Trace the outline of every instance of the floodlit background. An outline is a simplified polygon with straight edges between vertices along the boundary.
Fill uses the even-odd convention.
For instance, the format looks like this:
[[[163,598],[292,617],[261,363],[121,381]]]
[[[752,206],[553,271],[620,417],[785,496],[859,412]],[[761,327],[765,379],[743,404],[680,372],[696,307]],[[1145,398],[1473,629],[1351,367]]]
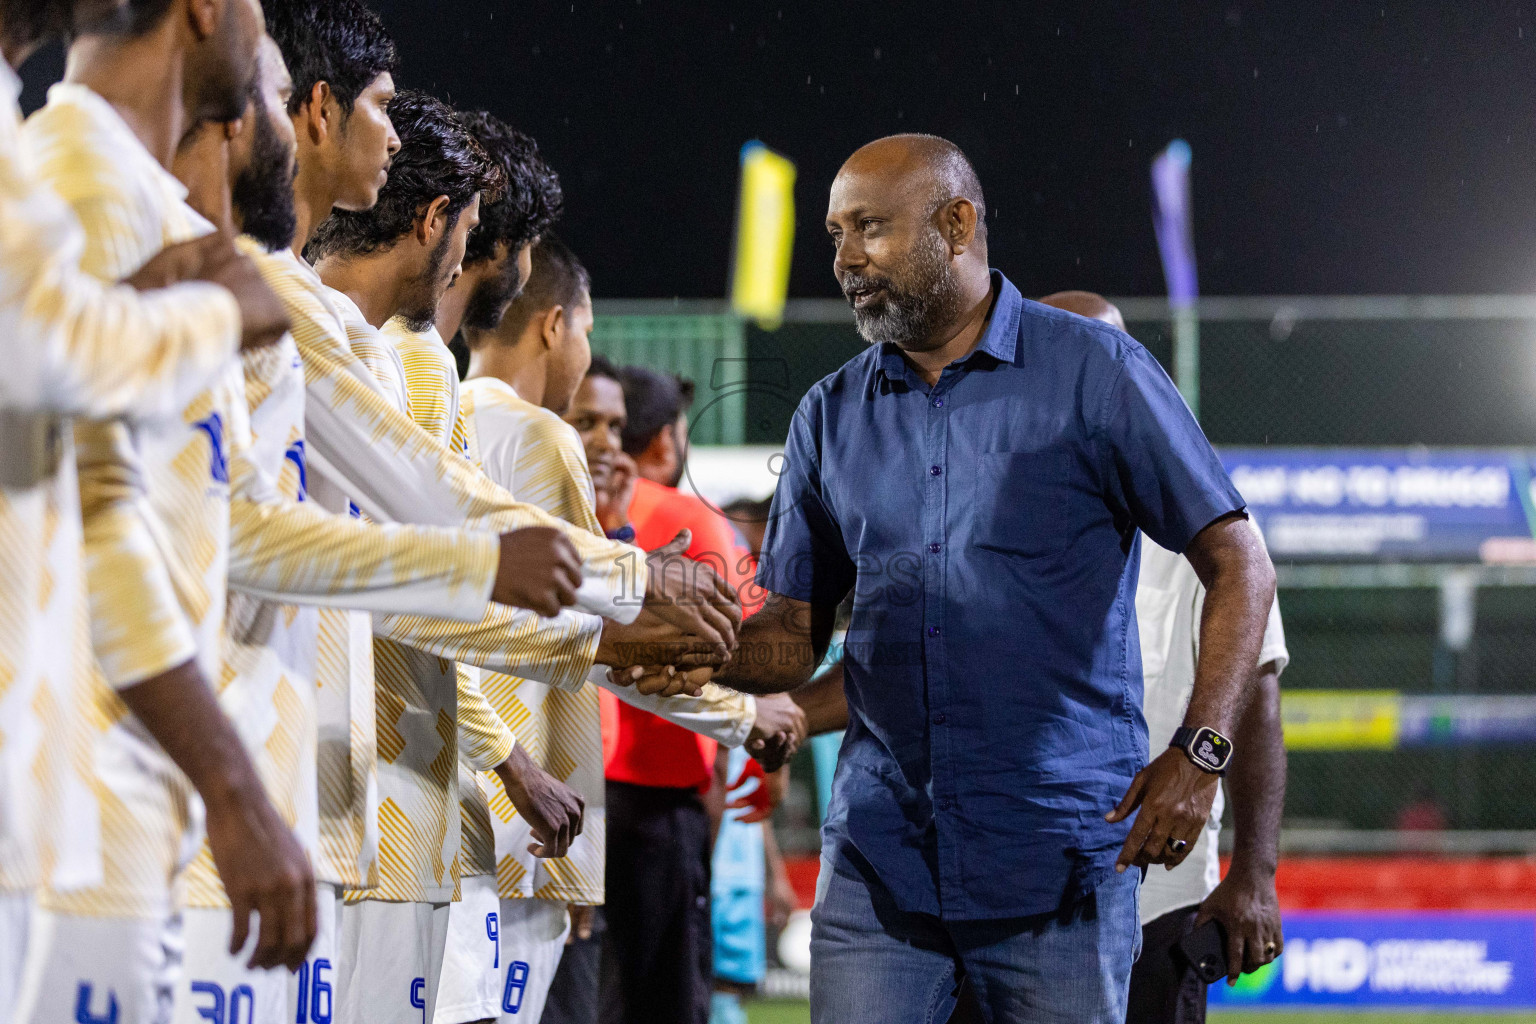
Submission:
[[[1308,999],[1327,1006],[1267,1012],[1271,1024],[1340,1019],[1373,1002],[1388,1021],[1536,1019],[1536,382],[1536,4],[1511,2],[926,3],[375,0],[403,47],[403,82],[494,111],[537,138],[567,187],[563,234],[592,270],[599,317],[593,347],[621,361],[671,368],[699,382],[689,485],[716,502],[771,493],[774,455],[804,390],[862,348],[835,287],[821,219],[830,178],[855,146],[891,131],[930,131],[954,139],[973,157],[988,195],[991,259],[1028,295],[1081,287],[1117,298],[1135,336],[1172,369],[1172,333],[1152,224],[1149,161],[1174,137],[1192,146],[1193,226],[1201,280],[1198,376],[1181,380],[1274,545],[1292,664],[1283,677],[1290,769],[1280,886],[1294,952],[1212,1010],[1219,1023],[1253,1019],[1246,1007]],[[795,236],[784,325],[769,331],[730,314],[727,302],[743,143],[756,138],[795,162]],[[1467,939],[1482,992],[1386,993],[1372,957],[1381,938],[1409,943]],[[810,753],[795,762],[796,787],[776,822],[804,901],[814,883],[817,810]],[[777,967],[752,1017],[759,1024],[808,1020],[802,974]],[[28,67],[29,104],[61,69],[46,58]],[[1438,1016],[1411,1013],[1413,1004],[1439,1003]]]

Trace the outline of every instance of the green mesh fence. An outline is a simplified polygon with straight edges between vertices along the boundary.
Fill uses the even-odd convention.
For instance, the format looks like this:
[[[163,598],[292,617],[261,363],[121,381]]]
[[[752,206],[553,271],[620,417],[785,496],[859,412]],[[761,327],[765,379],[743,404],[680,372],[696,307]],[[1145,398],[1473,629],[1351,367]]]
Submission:
[[[1401,300],[1405,315],[1384,314],[1379,303],[1361,315],[1300,316],[1280,303],[1241,299],[1257,307],[1250,317],[1228,311],[1201,322],[1201,423],[1217,445],[1536,445],[1536,314],[1536,308],[1510,315],[1411,316],[1415,300]],[[1405,693],[1536,694],[1536,586],[1499,586],[1478,591],[1472,646],[1453,658],[1438,645],[1438,592],[1432,587],[1389,589],[1283,586],[1280,595],[1293,662],[1282,680],[1286,690],[1392,690]],[[700,407],[709,410],[693,434],[697,443],[781,444],[801,395],[865,346],[834,304],[768,333],[719,315],[600,316],[593,347],[621,361],[667,366],[699,381]],[[1411,821],[1480,830],[1536,830],[1536,744],[1291,752],[1287,826],[1338,829],[1389,829]],[[1171,331],[1152,303],[1128,303],[1130,333],[1170,367]]]

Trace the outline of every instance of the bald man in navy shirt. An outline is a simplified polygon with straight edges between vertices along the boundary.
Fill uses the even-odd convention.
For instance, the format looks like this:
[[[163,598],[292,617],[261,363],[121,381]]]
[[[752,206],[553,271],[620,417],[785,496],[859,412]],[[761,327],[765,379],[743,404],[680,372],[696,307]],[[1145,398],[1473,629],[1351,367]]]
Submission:
[[[813,388],[795,413],[757,581],[769,594],[764,610],[742,628],[741,648],[722,682],[750,693],[786,692],[804,685],[827,648],[836,607],[851,592],[855,599],[844,659],[849,720],[827,817],[812,939],[812,1015],[817,1024],[919,1024],[948,1018],[960,979],[968,979],[986,1020],[1120,1024],[1140,936],[1136,894],[1142,867],[1182,861],[1205,826],[1220,776],[1237,752],[1228,738],[1244,702],[1274,591],[1274,571],[1221,464],[1165,372],[1136,341],[1107,325],[1028,301],[987,261],[984,195],[970,162],[951,142],[909,134],[871,142],[847,160],[831,189],[826,225],[836,250],[834,272],[870,348]],[[1207,589],[1195,690],[1175,747],[1149,752],[1134,606],[1140,531],[1188,558]]]

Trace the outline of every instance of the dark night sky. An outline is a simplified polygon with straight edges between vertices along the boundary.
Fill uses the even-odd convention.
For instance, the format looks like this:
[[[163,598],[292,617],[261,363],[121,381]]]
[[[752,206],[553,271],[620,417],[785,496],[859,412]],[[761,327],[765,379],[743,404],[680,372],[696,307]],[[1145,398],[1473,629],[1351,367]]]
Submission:
[[[993,210],[991,256],[1028,294],[1075,286],[1119,294],[1151,294],[1163,287],[1150,227],[1147,162],[1172,136],[1187,137],[1195,153],[1196,234],[1204,293],[1447,293],[1536,291],[1536,0],[1218,3],[1009,2],[1003,3],[664,2],[660,0],[375,0],[402,46],[404,84],[433,89],[459,105],[488,107],[538,138],[567,185],[568,213],[562,231],[592,267],[599,296],[719,296],[726,280],[740,143],[758,137],[797,161],[799,221],[792,296],[835,295],[822,219],[827,188],[841,160],[860,143],[895,130],[932,131],[961,143],[977,165]]]

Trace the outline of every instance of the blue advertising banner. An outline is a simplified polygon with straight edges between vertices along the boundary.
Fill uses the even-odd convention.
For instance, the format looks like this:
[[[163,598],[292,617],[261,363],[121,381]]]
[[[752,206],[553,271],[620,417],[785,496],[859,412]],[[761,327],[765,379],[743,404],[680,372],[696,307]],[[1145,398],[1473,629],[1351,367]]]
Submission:
[[[1536,913],[1495,914],[1451,912],[1349,913],[1295,912],[1284,915],[1285,947],[1280,958],[1260,971],[1242,977],[1234,988],[1222,981],[1210,987],[1210,1003],[1216,1006],[1299,1006],[1507,1008],[1536,1008]]]
[[[1381,559],[1536,562],[1536,509],[1531,496],[1532,452],[1520,450],[1267,448],[1220,450],[1221,459],[1264,532],[1273,555],[1288,559]]]

